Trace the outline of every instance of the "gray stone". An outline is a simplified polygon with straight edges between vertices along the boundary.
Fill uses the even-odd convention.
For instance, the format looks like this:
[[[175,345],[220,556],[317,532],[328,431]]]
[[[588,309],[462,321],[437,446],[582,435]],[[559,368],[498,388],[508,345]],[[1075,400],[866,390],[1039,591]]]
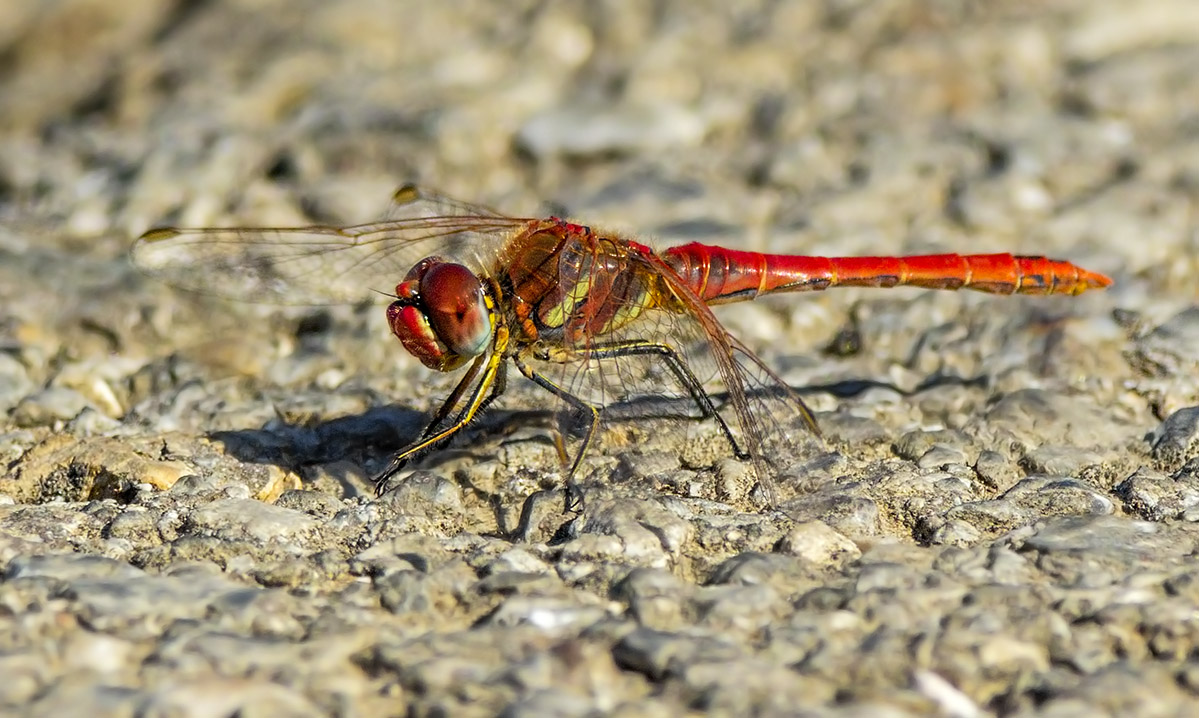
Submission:
[[[707,123],[701,115],[678,106],[663,103],[620,109],[570,106],[532,118],[518,133],[516,140],[519,145],[536,157],[559,155],[580,157],[629,152],[667,146],[690,146],[700,141],[707,129]]]
[[[378,501],[407,516],[415,516],[430,519],[437,519],[443,516],[451,516],[462,511],[462,497],[456,485],[435,474],[427,472],[417,472],[403,479],[393,488],[386,489],[380,496]]]
[[[626,604],[630,615],[639,625],[663,631],[679,630],[692,614],[690,601],[696,587],[661,569],[635,568],[613,586],[611,597]]]
[[[839,566],[860,557],[861,552],[857,545],[846,537],[820,521],[798,522],[780,542],[776,550],[782,553],[799,557],[817,566]]]
[[[25,427],[50,426],[57,422],[64,422],[74,418],[88,406],[87,399],[80,393],[72,389],[60,387],[51,387],[27,396],[19,401],[12,411],[12,421],[16,426]]]
[[[1175,471],[1188,461],[1199,455],[1199,406],[1180,409],[1169,416],[1151,433],[1150,440],[1154,458],[1165,471]]]
[[[931,537],[932,544],[949,545],[962,547],[975,545],[982,537],[982,533],[979,528],[967,521],[958,519],[946,521],[935,529]]]
[[[202,506],[191,512],[187,519],[187,529],[197,534],[211,536],[227,540],[243,540],[261,544],[272,543],[291,545],[302,545],[311,535],[318,525],[316,520],[296,510],[275,506],[251,499],[232,498],[219,500]]]
[[[822,431],[831,439],[853,446],[867,446],[884,443],[892,438],[884,426],[871,419],[851,415],[847,413],[836,413],[831,415],[821,417],[820,424]]]
[[[1008,490],[1018,481],[1022,474],[1014,462],[1010,462],[996,451],[982,451],[975,463],[975,470],[981,479],[991,488],[1000,492]]]
[[[1185,512],[1199,505],[1199,472],[1180,472],[1172,478],[1147,468],[1141,468],[1117,485],[1114,490],[1115,495],[1122,500],[1124,511],[1150,521],[1163,521],[1181,517]]]
[[[927,456],[934,450],[954,456],[965,457],[967,447],[969,443],[968,438],[960,432],[948,431],[927,432],[923,431],[914,431],[903,435],[895,443],[895,453],[901,457],[914,461],[918,461]]]
[[[1084,468],[1102,463],[1102,456],[1094,451],[1072,447],[1052,446],[1042,446],[1024,455],[1021,461],[1022,467],[1030,474],[1046,474],[1062,476],[1077,476]]]
[[[514,596],[505,600],[485,621],[485,625],[503,627],[530,626],[550,635],[571,635],[597,623],[609,615],[603,606],[582,604],[571,598],[557,599],[542,597]]]
[[[23,364],[14,357],[4,351],[0,351],[0,410],[6,411],[18,404],[21,400],[32,392],[35,385]]]
[[[779,508],[788,516],[797,522],[819,520],[839,532],[851,537],[876,535],[879,529],[879,512],[877,504],[869,498],[849,495],[837,492],[828,491],[817,494],[798,497],[784,504]]]
[[[1136,343],[1134,357],[1142,370],[1158,375],[1166,375],[1193,369],[1199,353],[1199,306],[1191,306],[1174,315],[1168,320],[1143,336]]]
[[[1115,517],[1073,517],[1056,519],[1048,522],[1031,536],[1022,541],[1026,547],[1046,551],[1066,551],[1095,554],[1112,552],[1123,553],[1137,553],[1155,551],[1166,545],[1169,541],[1158,526],[1145,522]],[[1182,547],[1175,547],[1172,552],[1182,551]]]
[[[7,564],[4,574],[6,580],[29,578],[50,578],[69,582],[78,579],[135,579],[145,577],[145,572],[126,563],[97,556],[68,554],[48,555],[19,557],[13,559]]]
[[[598,555],[616,555],[640,565],[663,566],[681,551],[693,532],[691,526],[670,513],[651,504],[618,501],[598,503],[588,507],[580,536],[563,547],[563,558],[570,556],[581,556],[594,552]]]
[[[97,630],[113,632],[142,640],[158,635],[171,622],[182,619],[199,619],[205,615],[211,600],[235,589],[236,585],[226,580],[213,578],[197,581],[195,577],[181,578],[153,576],[144,576],[136,578],[81,578],[67,582],[59,592],[60,597],[69,603],[79,617]]]
[[[743,656],[744,652],[731,643],[714,636],[691,636],[642,628],[637,628],[621,639],[613,648],[613,658],[622,668],[640,673],[657,682],[683,670],[690,664],[698,662],[718,662],[735,660]]]
[[[1114,504],[1106,495],[1087,484],[1069,477],[1049,476],[1030,476],[1016,484],[1003,495],[1004,499],[1014,501],[1024,506],[1037,509],[1039,515],[1045,516],[1059,514],[1108,514],[1114,510]]]
[[[76,714],[81,706],[87,706],[88,715],[103,716],[126,716],[137,715],[144,702],[143,694],[137,688],[100,683],[82,676],[69,676],[48,686],[36,699],[22,707],[30,716],[65,716]]]
[[[330,518],[343,508],[342,502],[332,495],[317,491],[291,490],[282,494],[274,504],[277,508],[281,508],[299,511],[322,520]]]
[[[1036,389],[1023,389],[1004,396],[988,413],[987,417],[992,426],[1001,432],[1029,447],[1038,447],[1048,444],[1063,444],[1081,447],[1110,447],[1125,438],[1124,428],[1109,420],[1100,408],[1073,397],[1060,396]]]
[[[276,716],[283,718],[317,718],[325,713],[297,692],[269,681],[259,679],[251,682],[213,681],[182,682],[152,693],[140,702],[139,713],[145,715],[195,716],[234,715],[257,718]]]

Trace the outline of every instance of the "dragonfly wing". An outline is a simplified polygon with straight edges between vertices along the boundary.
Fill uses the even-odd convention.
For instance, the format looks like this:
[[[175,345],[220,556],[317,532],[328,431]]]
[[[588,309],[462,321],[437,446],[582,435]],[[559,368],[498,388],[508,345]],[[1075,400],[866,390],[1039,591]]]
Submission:
[[[488,272],[509,233],[530,220],[513,218],[435,194],[406,188],[399,191],[388,220],[346,227],[188,229],[166,228],[151,230],[136,241],[131,250],[132,262],[143,271],[181,289],[244,301],[304,305],[355,303],[368,299],[372,290],[389,294],[418,260],[434,254],[462,263],[478,272]]]
[[[393,193],[389,207],[384,216],[385,220],[405,220],[423,218],[461,216],[505,218],[506,216],[491,208],[450,197],[428,188],[413,184],[405,184]]]
[[[665,262],[655,256],[647,259],[659,268],[664,283],[676,300],[675,320],[697,325],[693,331],[701,335],[703,340],[699,356],[715,364],[719,382],[723,385],[724,409],[735,424],[771,503],[777,505],[780,497],[772,477],[780,471],[787,469],[803,458],[802,446],[821,435],[813,413],[796,391],[778,376],[769,366],[741,341],[728,333],[709,307]]]
[[[772,501],[777,500],[770,477],[803,456],[799,449],[817,433],[811,413],[798,395],[741,342],[729,335],[706,305],[655,257],[631,255],[623,272],[642,278],[641,291],[670,293],[674,296],[655,296],[650,309],[639,311],[634,306],[600,309],[593,304],[606,301],[594,289],[609,283],[592,276],[590,285],[593,293],[580,307],[606,315],[636,314],[636,319],[602,334],[579,337],[561,353],[558,362],[540,362],[539,369],[559,387],[593,405],[606,407],[605,417],[628,419],[695,420],[705,414],[704,400],[722,418],[739,450],[748,455]],[[639,292],[627,292],[625,302],[646,304]],[[716,447],[716,454],[732,455],[732,446]]]

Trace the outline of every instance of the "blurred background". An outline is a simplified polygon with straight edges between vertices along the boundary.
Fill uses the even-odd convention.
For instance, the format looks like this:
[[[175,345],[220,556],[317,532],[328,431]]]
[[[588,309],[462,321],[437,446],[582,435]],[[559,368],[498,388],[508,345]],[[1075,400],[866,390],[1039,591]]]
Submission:
[[[776,246],[816,253],[927,248],[1036,250],[1046,245],[1105,270],[1144,268],[1177,248],[1186,227],[1185,187],[1196,171],[1184,144],[1162,154],[1195,102],[1190,74],[1197,8],[1184,0],[1127,4],[1083,1],[928,2],[911,0],[740,3],[472,2],[205,0],[48,0],[5,4],[0,19],[4,63],[0,83],[0,197],[6,219],[50,221],[63,239],[127,238],[154,224],[289,223],[314,220],[363,221],[381,212],[392,187],[414,180],[519,214],[560,207],[655,236],[726,234],[742,244]],[[1132,264],[1109,258],[1131,234],[1129,211],[1156,205],[1153,226],[1135,228],[1142,247]]]
[[[1057,255],[1117,277],[1116,301],[1159,322],[1186,305],[1166,297],[1194,297],[1196,243],[1192,213],[1199,159],[1193,126],[1199,91],[1193,76],[1199,9],[1187,0],[1136,3],[1078,1],[928,2],[921,0],[790,2],[591,2],[528,3],[263,0],[48,0],[3,4],[0,14],[0,217],[5,228],[0,248],[38,250],[117,261],[132,238],[151,226],[266,225],[367,222],[384,214],[391,190],[411,180],[516,215],[564,214],[659,245],[695,240],[749,249],[824,255],[1003,251]],[[801,352],[825,346],[846,329],[848,311],[866,296],[859,318],[869,323],[872,305],[888,316],[915,296],[851,292],[765,303],[772,311],[733,307],[725,320],[759,346],[789,331],[802,338]],[[50,267],[47,278],[16,290],[27,271],[12,276],[8,299],[75,291],[81,284]],[[918,311],[947,319],[979,299],[919,298]],[[43,304],[8,321],[35,335]],[[1109,327],[1086,335],[1088,344],[1123,334]],[[1141,301],[1150,283],[1158,290],[1155,302]],[[889,340],[882,332],[873,346],[886,353]],[[887,361],[912,349],[905,339]],[[850,370],[877,374],[881,365]]]

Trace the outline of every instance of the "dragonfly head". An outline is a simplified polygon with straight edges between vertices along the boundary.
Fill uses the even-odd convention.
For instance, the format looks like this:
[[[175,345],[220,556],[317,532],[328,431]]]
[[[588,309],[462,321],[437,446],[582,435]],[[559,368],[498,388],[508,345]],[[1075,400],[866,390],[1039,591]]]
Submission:
[[[491,312],[482,281],[465,266],[436,257],[428,257],[416,264],[396,288],[397,300],[388,307],[387,317],[393,332],[408,351],[428,367],[440,371],[451,371],[484,352],[492,335],[493,330]]]

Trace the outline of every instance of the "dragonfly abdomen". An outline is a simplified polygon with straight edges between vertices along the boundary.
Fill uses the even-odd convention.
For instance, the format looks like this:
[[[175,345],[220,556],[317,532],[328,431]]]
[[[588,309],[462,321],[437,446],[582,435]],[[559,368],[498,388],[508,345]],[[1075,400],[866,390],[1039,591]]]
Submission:
[[[1079,294],[1086,290],[1107,287],[1112,282],[1107,276],[1083,269],[1069,262],[1042,257],[1005,254],[960,255],[956,254],[922,255],[895,257],[819,257],[766,254],[725,249],[694,243],[666,250],[663,254],[665,260],[703,300],[710,304],[748,300],[763,294],[822,290],[837,286],[883,287],[908,286],[947,290],[968,289],[999,294]]]

